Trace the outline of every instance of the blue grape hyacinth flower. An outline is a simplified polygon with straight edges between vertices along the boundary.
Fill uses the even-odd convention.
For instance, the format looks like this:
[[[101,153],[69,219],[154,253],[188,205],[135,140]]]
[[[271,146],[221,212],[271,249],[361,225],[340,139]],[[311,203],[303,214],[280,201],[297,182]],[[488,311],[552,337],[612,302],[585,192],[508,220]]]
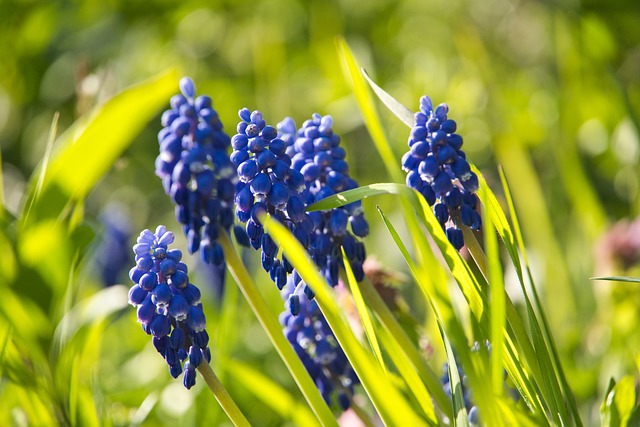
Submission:
[[[278,257],[279,249],[274,240],[265,232],[260,220],[261,215],[269,214],[288,228],[305,247],[309,247],[310,234],[313,230],[313,222],[305,210],[305,206],[300,193],[305,189],[304,179],[301,173],[291,168],[291,160],[286,151],[286,142],[277,136],[277,129],[265,123],[261,111],[252,111],[244,108],[239,111],[240,122],[237,127],[237,134],[232,137],[231,142],[233,149],[230,159],[237,169],[238,181],[235,194],[236,214],[240,221],[246,223],[246,232],[251,246],[262,251],[262,266],[268,272],[279,289],[283,289],[288,274],[292,272],[293,268],[284,256]]]
[[[218,266],[219,274],[224,278],[225,267],[224,256],[221,245],[217,241],[220,232],[228,232],[233,223],[233,208],[236,177],[235,169],[228,156],[230,138],[223,130],[223,126],[209,96],[204,95],[196,96],[195,86],[191,78],[185,77],[180,82],[181,93],[172,97],[170,101],[171,108],[163,113],[161,121],[164,128],[158,134],[160,153],[156,160],[156,173],[162,180],[165,191],[176,205],[176,218],[182,225],[188,241],[188,251],[192,254],[199,250],[203,261]]]
[[[291,154],[292,168],[300,172],[304,178],[305,188],[302,195],[306,207],[331,195],[358,187],[358,183],[349,176],[349,169],[344,148],[340,146],[340,138],[333,130],[333,121],[331,117],[314,113],[310,119],[305,121],[300,129],[296,130],[295,123],[291,118],[287,118],[277,125],[282,139],[288,141],[287,153]],[[361,200],[348,205],[325,211],[317,211],[309,213],[314,225],[310,243],[313,259],[331,286],[336,286],[339,278],[339,270],[343,264],[341,249],[343,247],[357,281],[363,280],[364,274],[362,266],[366,256],[364,244],[358,239],[368,235],[369,227],[364,215]],[[297,289],[303,288],[309,297],[314,297],[306,286],[297,286]],[[291,295],[298,295],[298,290]]]
[[[209,338],[206,328],[206,322],[202,307],[199,288],[189,282],[188,267],[181,261],[182,255],[180,250],[167,248],[174,240],[174,234],[160,224],[154,233],[147,229],[141,232],[132,250],[135,254],[136,266],[131,269],[129,275],[134,284],[129,290],[129,303],[137,308],[137,318],[146,333],[153,336],[153,345],[166,361],[171,375],[176,379],[184,370],[183,383],[188,390],[195,384],[196,378],[195,370],[203,360],[210,361],[211,356],[208,344]]]
[[[295,287],[293,283],[293,276],[289,276],[287,286],[283,289],[282,296],[286,300],[285,311],[280,314],[280,321],[283,326],[283,332],[318,388],[325,401],[330,405],[334,398],[343,411],[350,407],[355,385],[361,383],[319,308],[315,300],[311,300],[304,294],[291,299],[292,292]],[[290,308],[291,301],[295,301],[299,315],[293,315]]]
[[[420,192],[432,208],[437,219],[442,226],[451,244],[459,251],[464,245],[463,233],[460,228],[461,224],[475,230],[481,230],[482,221],[478,209],[478,200],[475,194],[478,188],[478,177],[471,169],[464,152],[461,148],[463,144],[463,138],[456,132],[457,126],[455,121],[447,117],[449,108],[446,104],[440,104],[434,109],[431,99],[424,95],[420,100],[420,110],[413,115],[415,123],[408,140],[409,150],[402,158],[402,167],[407,173],[406,182],[408,186]]]

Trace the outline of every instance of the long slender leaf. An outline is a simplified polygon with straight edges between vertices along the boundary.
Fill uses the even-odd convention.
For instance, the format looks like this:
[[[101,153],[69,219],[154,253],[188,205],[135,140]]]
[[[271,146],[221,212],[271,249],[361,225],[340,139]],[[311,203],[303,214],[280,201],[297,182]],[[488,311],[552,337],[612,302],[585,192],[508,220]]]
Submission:
[[[391,149],[378,116],[373,99],[368,91],[367,84],[363,78],[356,60],[347,44],[343,38],[337,38],[336,41],[340,57],[344,66],[345,73],[353,84],[354,94],[364,118],[365,124],[381,157],[389,175],[395,181],[399,181],[403,180],[401,171],[398,167],[397,161]]]
[[[105,173],[166,101],[177,89],[178,75],[176,70],[171,70],[132,87],[118,94],[86,116],[80,119],[57,139],[51,159],[46,158],[42,165],[40,174],[34,175],[30,187],[27,206],[33,205],[37,217],[46,215],[46,211],[53,211],[57,215],[68,200],[81,200]],[[56,202],[56,209],[51,209],[51,202]]]
[[[606,276],[602,277],[594,277],[590,279],[592,280],[605,281],[615,281],[619,282],[636,283],[640,283],[640,278],[636,277],[624,276]]]
[[[451,401],[445,393],[442,388],[439,377],[429,366],[418,350],[402,328],[378,293],[366,277],[360,284],[360,286],[363,296],[369,306],[378,318],[384,328],[388,330],[390,335],[394,337],[395,341],[398,345],[397,352],[401,352],[410,361],[438,405],[443,412],[448,418],[452,418],[451,405]]]
[[[226,359],[221,363],[231,374],[232,378],[253,394],[286,420],[291,420],[295,425],[306,426],[314,426],[319,425],[313,414],[306,406],[295,400],[293,396],[270,378],[260,371],[247,364],[231,359]]]
[[[361,67],[361,72],[365,79],[381,101],[384,103],[387,108],[391,111],[404,123],[409,127],[413,127],[415,122],[414,115],[415,114],[381,88],[371,79],[365,69]]]
[[[330,326],[357,374],[362,384],[384,422],[390,425],[406,424],[419,426],[425,424],[423,420],[417,416],[395,386],[390,381],[384,381],[384,374],[371,353],[367,352],[357,340],[324,279],[309,259],[305,249],[285,227],[270,217],[262,218],[265,229],[283,250],[288,259],[304,280],[314,291],[317,302]]]
[[[498,246],[497,238],[494,232],[491,219],[492,212],[485,208],[485,245],[489,263],[489,281],[491,284],[490,317],[491,315],[491,345],[492,349],[491,358],[491,374],[494,395],[502,395],[503,383],[502,367],[503,351],[503,342],[506,319],[506,308],[504,282]]]
[[[414,400],[422,410],[428,422],[432,425],[439,425],[435,412],[431,397],[428,392],[424,384],[421,380],[395,338],[387,329],[381,328],[380,333],[380,337],[382,342],[394,364],[407,384]]]
[[[303,365],[284,335],[278,322],[270,312],[266,303],[258,291],[256,286],[233,247],[229,237],[226,233],[221,233],[219,240],[223,248],[228,266],[242,292],[271,341],[278,352],[319,421],[324,425],[338,425],[334,417],[318,390],[306,371]]]
[[[388,372],[383,359],[380,347],[369,311],[363,299],[360,289],[350,265],[349,261],[343,248],[341,248],[345,271],[347,285],[348,285],[355,302],[358,313],[366,336],[370,344],[372,350],[378,362],[384,373],[388,376]]]

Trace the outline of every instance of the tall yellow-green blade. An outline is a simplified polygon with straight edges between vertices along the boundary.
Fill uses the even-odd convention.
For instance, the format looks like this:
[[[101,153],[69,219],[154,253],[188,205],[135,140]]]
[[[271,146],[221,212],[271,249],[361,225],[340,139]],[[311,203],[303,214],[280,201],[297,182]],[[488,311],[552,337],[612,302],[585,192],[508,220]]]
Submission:
[[[30,186],[28,207],[33,203],[34,215],[40,217],[59,213],[68,201],[82,200],[122,153],[134,140],[136,136],[168,101],[178,88],[178,74],[176,70],[171,70],[127,89],[95,108],[93,112],[79,119],[55,141],[51,158],[41,165],[41,174],[35,174]]]
[[[270,217],[265,217],[263,221],[266,231],[283,250],[288,259],[304,280],[314,291],[316,300],[333,332],[352,365],[371,400],[383,421],[388,425],[403,425],[420,426],[425,425],[425,421],[419,417],[404,398],[395,385],[387,379],[372,353],[368,352],[357,339],[346,320],[328,286],[315,265],[311,262],[305,249],[285,227]]]
[[[365,303],[357,281],[356,280],[348,259],[344,251],[344,248],[341,248],[345,271],[347,284],[353,297],[366,336],[370,344],[372,350],[379,364],[387,377],[388,375],[387,369],[385,365],[380,347],[369,311]]]
[[[376,110],[374,101],[370,94],[367,84],[360,73],[360,69],[349,47],[343,38],[339,37],[336,41],[345,72],[352,83],[355,96],[361,111],[364,117],[365,124],[377,149],[381,156],[390,177],[397,182],[403,182],[404,179],[397,160],[390,147]]]

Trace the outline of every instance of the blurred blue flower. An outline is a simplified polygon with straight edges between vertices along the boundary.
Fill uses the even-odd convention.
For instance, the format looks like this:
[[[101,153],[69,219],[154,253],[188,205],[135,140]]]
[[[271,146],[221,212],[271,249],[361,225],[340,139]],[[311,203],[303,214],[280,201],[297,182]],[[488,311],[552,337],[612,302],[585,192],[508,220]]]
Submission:
[[[129,267],[132,258],[129,251],[129,242],[131,234],[129,219],[122,206],[114,203],[110,203],[105,208],[100,216],[100,219],[104,227],[101,240],[96,249],[96,253],[94,258],[96,267],[105,286],[111,286],[118,283],[123,283],[122,281],[126,276],[126,272]]]
[[[457,126],[455,121],[448,118],[448,106],[442,103],[434,109],[431,99],[424,95],[420,100],[420,110],[414,114],[415,124],[411,131],[408,142],[410,149],[402,158],[402,167],[407,172],[406,183],[424,196],[429,205],[434,206],[434,213],[452,245],[459,251],[465,243],[460,226],[467,226],[474,230],[480,230],[482,222],[478,209],[476,192],[478,188],[478,177],[471,169],[464,152],[461,148],[463,144],[463,138],[456,132]]]
[[[135,254],[136,266],[131,269],[129,275],[134,284],[129,290],[129,303],[137,308],[137,318],[146,333],[153,336],[152,340],[155,347],[165,360],[169,367],[170,374],[176,379],[184,370],[183,383],[188,390],[195,384],[195,370],[204,358],[210,362],[209,337],[206,330],[206,323],[200,300],[200,290],[189,282],[187,265],[181,262],[182,254],[179,249],[167,249],[174,240],[174,234],[160,224],[154,233],[147,229],[141,232],[132,250]]]

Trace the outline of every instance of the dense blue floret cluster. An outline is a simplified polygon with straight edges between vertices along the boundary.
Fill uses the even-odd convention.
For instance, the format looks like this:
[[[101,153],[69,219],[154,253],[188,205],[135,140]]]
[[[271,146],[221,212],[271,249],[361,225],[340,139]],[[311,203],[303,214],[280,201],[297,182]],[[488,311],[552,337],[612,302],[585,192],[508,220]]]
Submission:
[[[233,206],[236,177],[235,168],[230,161],[227,150],[230,145],[230,138],[224,131],[217,113],[212,107],[211,98],[205,95],[195,96],[195,87],[192,80],[185,77],[180,82],[181,93],[172,97],[170,101],[171,108],[162,115],[163,128],[158,135],[160,153],[156,160],[156,173],[162,180],[165,191],[176,205],[176,217],[183,227],[188,240],[188,251],[192,254],[200,249],[202,258],[205,262],[218,266],[220,275],[224,275],[224,257],[222,249],[217,240],[220,232],[227,232],[233,223]]]
[[[288,118],[279,124],[280,131],[291,143],[287,151],[292,154],[292,168],[304,175],[305,189],[302,194],[306,206],[340,192],[357,188],[359,184],[349,176],[349,168],[345,159],[346,153],[340,142],[339,136],[333,132],[333,121],[331,116],[322,116],[316,113],[297,130],[294,138],[291,133],[295,128],[294,121]],[[338,284],[339,269],[342,264],[341,246],[344,248],[357,280],[362,280],[364,276],[362,267],[365,257],[364,244],[357,239],[368,235],[369,227],[364,215],[361,200],[348,205],[327,211],[316,211],[309,214],[313,220],[314,230],[312,236],[313,258],[330,285],[334,286]]]
[[[285,311],[281,313],[280,318],[284,333],[327,403],[331,404],[332,399],[335,395],[338,403],[343,410],[349,408],[354,391],[354,386],[360,383],[358,378],[318,306],[316,300],[309,300],[306,295],[301,295],[298,300],[299,315],[295,316],[291,314],[288,305]],[[286,299],[294,287],[291,275],[283,294]]]
[[[415,123],[408,141],[410,149],[403,157],[402,162],[403,169],[408,172],[406,179],[407,185],[420,192],[434,209],[435,216],[444,229],[449,240],[458,251],[464,244],[463,235],[459,225],[464,225],[478,231],[483,223],[477,209],[477,201],[478,177],[471,170],[465,154],[461,149],[463,142],[462,137],[456,133],[456,121],[447,118],[448,106],[441,103],[434,111],[431,99],[424,95],[420,100],[420,111],[414,114]]]
[[[268,214],[286,226],[305,247],[309,247],[314,223],[306,212],[301,193],[305,188],[304,178],[300,172],[291,168],[291,158],[286,153],[286,142],[278,137],[276,128],[266,124],[260,111],[250,111],[245,108],[239,111],[240,122],[237,127],[237,134],[232,137],[231,142],[233,149],[230,159],[236,167],[239,180],[236,186],[236,215],[241,222],[246,222],[246,233],[252,246],[256,249],[260,248],[262,252],[262,266],[268,272],[280,290],[286,283],[287,274],[292,272],[293,268],[285,257],[278,258],[278,247],[272,238],[265,232],[259,219],[262,214]]]
[[[179,249],[167,249],[174,240],[174,234],[162,226],[158,226],[155,233],[145,230],[141,232],[133,249],[137,265],[130,270],[130,278],[134,283],[129,292],[129,301],[137,310],[137,317],[145,332],[153,336],[153,344],[168,364],[171,375],[176,378],[184,371],[183,383],[188,390],[195,384],[196,375],[195,371],[204,358],[209,362],[211,357],[208,345],[209,337],[205,328],[206,324],[201,302],[199,289],[189,282],[187,265],[181,262],[182,254]]]

